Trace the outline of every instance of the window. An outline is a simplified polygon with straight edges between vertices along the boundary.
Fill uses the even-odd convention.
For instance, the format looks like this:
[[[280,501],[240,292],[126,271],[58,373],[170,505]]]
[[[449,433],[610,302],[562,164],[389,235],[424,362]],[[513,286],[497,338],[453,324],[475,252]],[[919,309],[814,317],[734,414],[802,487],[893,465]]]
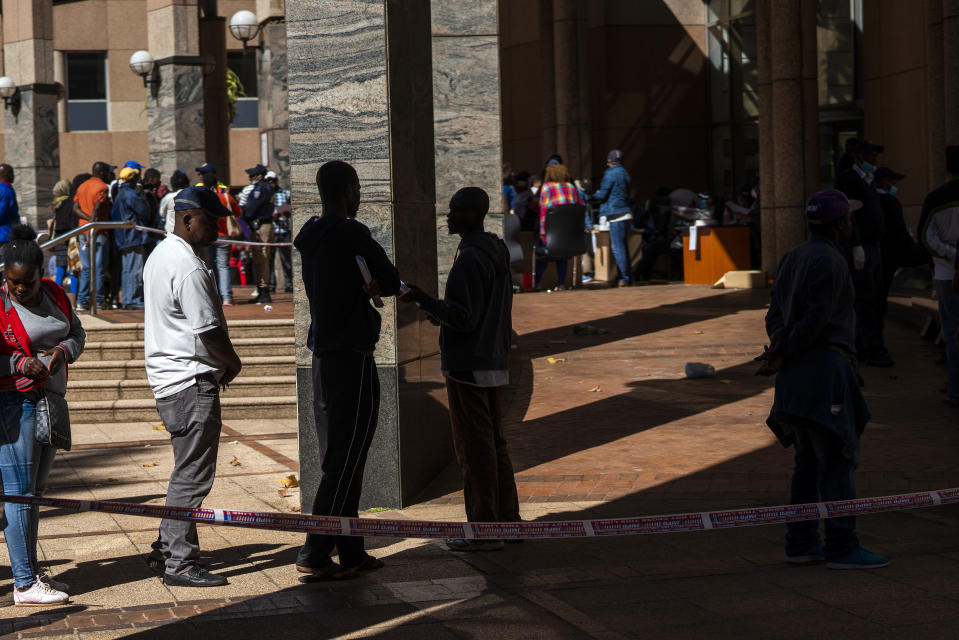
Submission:
[[[258,128],[258,94],[256,60],[256,56],[254,52],[245,53],[241,51],[227,53],[228,63],[228,68],[238,76],[246,97],[238,97],[235,116],[230,128]]]
[[[66,68],[67,106],[68,128],[75,131],[94,130],[108,130],[107,93],[107,55],[102,52],[65,53]]]

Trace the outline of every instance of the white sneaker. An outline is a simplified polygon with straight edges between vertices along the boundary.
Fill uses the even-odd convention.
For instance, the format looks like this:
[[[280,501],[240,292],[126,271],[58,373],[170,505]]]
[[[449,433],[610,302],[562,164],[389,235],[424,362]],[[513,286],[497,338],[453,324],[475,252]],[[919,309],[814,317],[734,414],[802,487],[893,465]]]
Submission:
[[[68,594],[52,588],[44,582],[38,580],[29,588],[24,590],[14,589],[14,604],[17,606],[41,606],[56,605],[66,603],[69,598]]]
[[[70,585],[66,583],[58,581],[44,573],[36,575],[37,580],[46,584],[53,589],[62,592],[70,592]]]

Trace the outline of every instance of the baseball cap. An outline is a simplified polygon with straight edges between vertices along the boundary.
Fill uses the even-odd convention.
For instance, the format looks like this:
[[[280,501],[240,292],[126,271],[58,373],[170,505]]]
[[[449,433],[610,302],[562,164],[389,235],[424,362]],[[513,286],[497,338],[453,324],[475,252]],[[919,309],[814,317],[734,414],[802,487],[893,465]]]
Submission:
[[[129,168],[137,170],[141,170],[147,168],[136,161],[131,160],[123,164],[124,168]]]
[[[874,174],[874,178],[877,179],[890,178],[894,180],[901,180],[905,178],[905,175],[897,172],[888,167],[881,167],[876,170]]]
[[[196,168],[197,173],[201,174],[211,173],[215,173],[216,171],[215,167],[211,164],[207,162],[200,166]]]
[[[194,209],[201,209],[209,215],[218,218],[232,215],[230,211],[223,206],[217,194],[209,188],[205,187],[190,186],[179,192],[174,198],[174,211],[184,211]]]
[[[607,156],[607,160],[611,162],[617,162],[615,163],[621,162],[622,157],[622,153],[619,149],[614,149],[609,152]]]
[[[277,175],[274,171],[270,170],[272,171],[267,171],[265,175],[265,179],[277,179]]]
[[[259,175],[263,175],[267,173],[267,169],[261,164],[259,164],[251,168],[244,170],[250,176]]]
[[[809,222],[815,224],[834,221],[840,219],[852,211],[858,210],[862,205],[861,201],[849,200],[841,191],[834,189],[826,189],[813,194],[806,203],[806,215]]]
[[[853,152],[857,154],[869,153],[873,152],[880,153],[884,151],[884,146],[876,144],[866,141],[862,141],[854,148]]]
[[[125,182],[129,181],[135,178],[139,173],[137,169],[129,167],[124,167],[119,173],[118,177],[120,181]]]

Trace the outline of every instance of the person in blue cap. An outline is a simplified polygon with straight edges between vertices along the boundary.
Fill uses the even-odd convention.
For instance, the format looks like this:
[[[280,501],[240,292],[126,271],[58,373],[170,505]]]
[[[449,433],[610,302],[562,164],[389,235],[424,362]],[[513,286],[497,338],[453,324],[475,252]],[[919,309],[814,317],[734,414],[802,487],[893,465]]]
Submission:
[[[252,189],[242,206],[242,216],[251,230],[250,240],[263,243],[273,243],[273,188],[265,178],[267,170],[261,163],[245,171],[250,178]],[[257,289],[256,304],[263,304],[271,302],[269,289],[271,264],[270,259],[270,246],[257,246],[252,248],[254,273]]]
[[[610,242],[619,273],[618,286],[623,287],[632,285],[631,264],[627,241],[627,235],[632,224],[632,209],[629,202],[631,180],[629,174],[622,165],[622,151],[614,149],[608,153],[606,170],[599,189],[590,197],[590,201],[599,205],[600,219],[605,218],[609,225]]]
[[[147,375],[159,414],[170,437],[174,455],[166,502],[170,506],[199,508],[212,487],[222,424],[219,393],[239,374],[242,364],[232,345],[214,276],[203,259],[218,236],[219,219],[232,214],[208,188],[191,186],[182,190],[174,199],[175,231],[158,244],[147,261],[144,271],[146,302],[144,321],[144,350]],[[160,524],[158,537],[147,560],[152,569],[163,570],[163,582],[168,585],[196,587],[220,586],[228,583],[225,577],[209,572],[197,564],[200,550],[195,523],[164,519]]]
[[[807,202],[806,215],[811,238],[785,255],[779,266],[765,323],[771,346],[757,359],[763,363],[756,375],[776,375],[774,403],[767,424],[784,447],[795,446],[795,464],[791,485],[790,504],[803,504],[856,498],[854,472],[859,462],[859,437],[871,417],[860,389],[860,381],[856,366],[854,290],[843,249],[851,239],[850,201],[839,190],[827,189],[814,194]],[[879,568],[890,562],[860,547],[852,515],[825,519],[825,546],[820,542],[817,520],[788,523],[785,549],[788,563],[805,564],[825,560],[830,569]]]

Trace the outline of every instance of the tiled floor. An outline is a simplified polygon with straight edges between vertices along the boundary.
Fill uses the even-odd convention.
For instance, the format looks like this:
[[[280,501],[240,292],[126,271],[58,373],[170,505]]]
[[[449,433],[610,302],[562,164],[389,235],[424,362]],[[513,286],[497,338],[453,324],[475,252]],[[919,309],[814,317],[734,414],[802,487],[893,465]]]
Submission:
[[[200,526],[200,537],[210,568],[229,577],[230,586],[202,591],[164,587],[140,560],[155,535],[156,522],[136,517],[44,511],[40,548],[53,573],[75,586],[70,606],[32,612],[0,606],[0,635],[91,638],[246,637],[527,638],[956,637],[959,614],[959,507],[945,507],[859,518],[863,544],[895,559],[891,567],[873,572],[831,572],[820,566],[797,568],[783,564],[781,526],[653,536],[529,542],[493,554],[455,555],[434,541],[370,539],[371,552],[387,562],[385,569],[351,582],[302,585],[291,567],[300,535]],[[760,352],[766,291],[717,291],[699,287],[665,286],[517,296],[513,312],[517,341],[506,421],[525,519],[546,520],[613,517],[783,503],[792,461],[763,425],[772,397],[771,379],[753,377],[751,358]],[[862,496],[959,485],[957,412],[940,403],[943,367],[936,364],[937,349],[905,328],[891,324],[887,339],[898,364],[891,370],[864,369],[866,396],[875,417],[865,434],[857,479]],[[109,427],[76,425],[77,450],[60,455],[51,480],[51,495],[161,504],[173,455],[154,424],[134,423]],[[296,471],[295,421],[229,421],[221,443],[217,481],[206,507],[292,511],[299,502],[298,490],[282,490],[279,479]],[[364,516],[456,520],[463,517],[456,469],[448,468],[408,510]],[[718,376],[703,380],[684,379],[684,364],[693,360],[714,365]],[[1,572],[0,604],[11,605],[11,583]],[[585,323],[606,332],[579,336],[572,326]]]

